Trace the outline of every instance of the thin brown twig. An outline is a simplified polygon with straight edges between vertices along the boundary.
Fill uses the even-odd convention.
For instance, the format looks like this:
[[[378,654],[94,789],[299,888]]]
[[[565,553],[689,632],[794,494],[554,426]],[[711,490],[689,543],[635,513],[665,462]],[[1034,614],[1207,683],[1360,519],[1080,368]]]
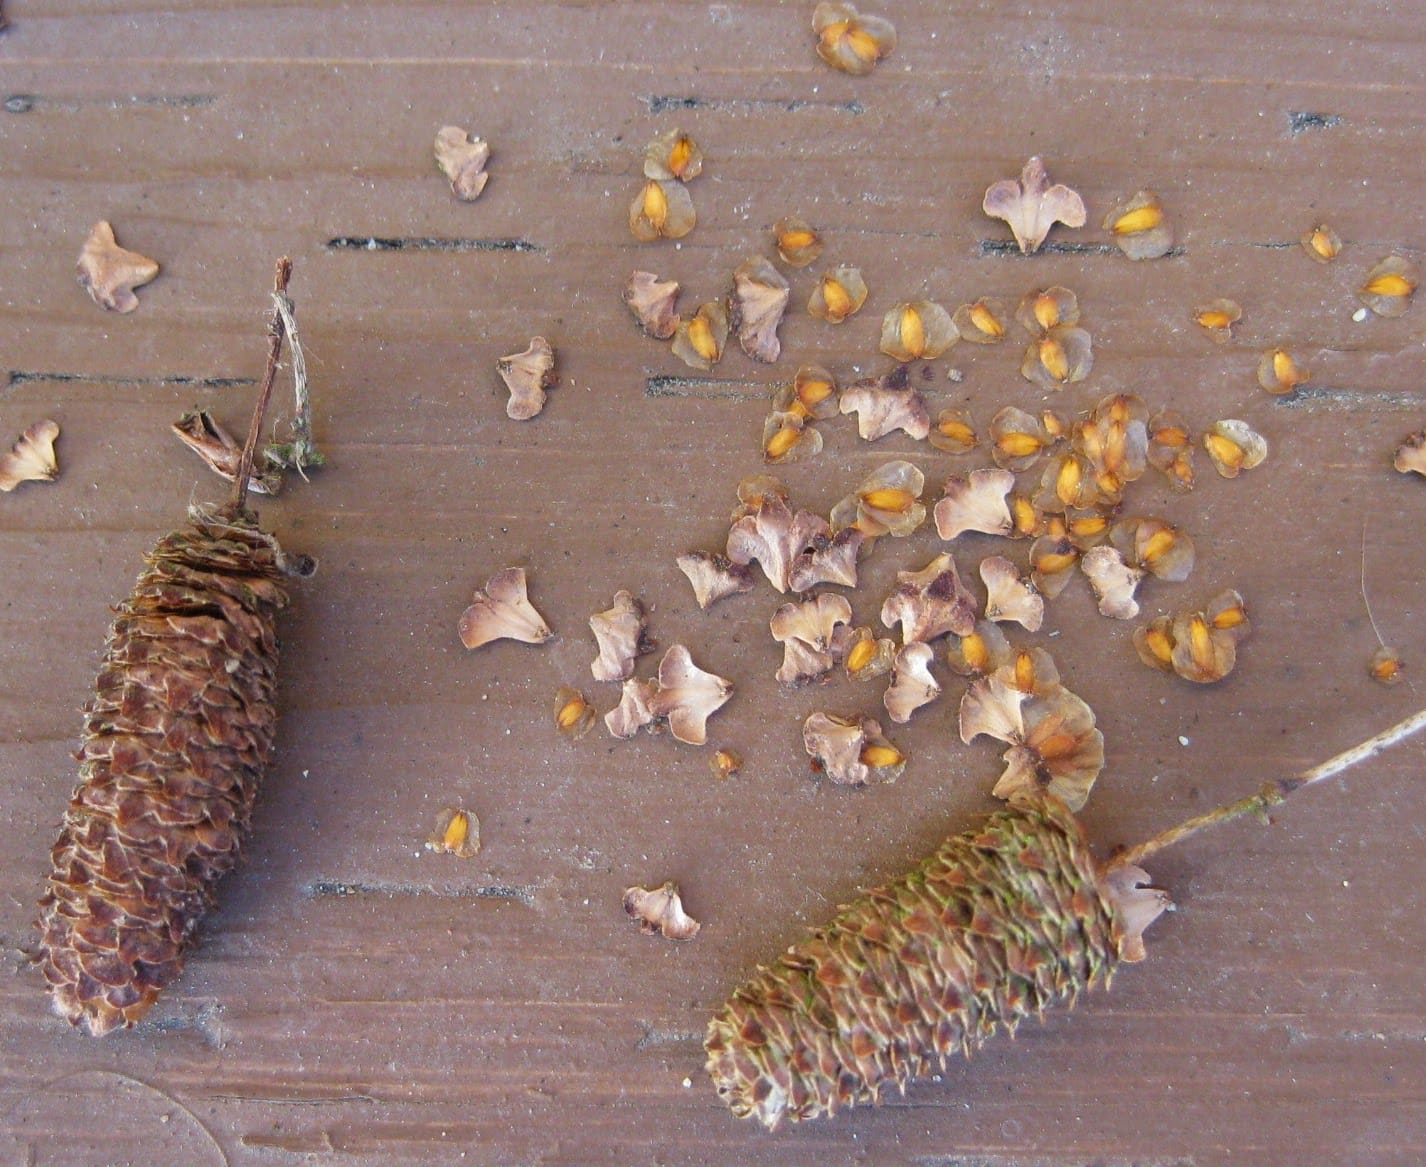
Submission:
[[[230,509],[236,514],[244,511],[251,472],[262,430],[263,422],[273,389],[285,332],[281,313],[275,310],[269,324],[269,349],[266,369],[248,432],[235,475],[234,489]],[[285,296],[293,265],[290,258],[284,256],[276,264],[274,295]]]
[[[1137,865],[1154,854],[1202,830],[1248,814],[1262,814],[1281,803],[1291,794],[1304,787],[1331,777],[1378,754],[1385,749],[1426,728],[1426,710],[1422,710],[1389,728],[1300,774],[1269,781],[1256,793],[1218,807],[1168,829],[1139,844],[1116,853],[1104,865],[1105,871]]]

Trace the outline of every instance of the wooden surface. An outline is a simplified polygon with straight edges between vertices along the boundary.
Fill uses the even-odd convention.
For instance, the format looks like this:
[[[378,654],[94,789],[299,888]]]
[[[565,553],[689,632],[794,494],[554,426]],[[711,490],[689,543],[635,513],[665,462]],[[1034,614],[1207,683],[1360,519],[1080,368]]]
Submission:
[[[152,4],[9,1],[0,66],[0,440],[47,415],[62,423],[60,481],[0,497],[1,938],[15,975],[0,980],[0,1145],[12,1163],[957,1165],[1418,1164],[1426,1157],[1426,1011],[1422,746],[1414,743],[1293,802],[1270,829],[1239,823],[1150,865],[1180,906],[1150,931],[1150,958],[1103,992],[883,1105],[769,1135],[728,1115],[702,1070],[706,1018],[756,964],[989,809],[997,750],[955,738],[955,687],[893,736],[913,760],[896,785],[853,792],[818,783],[801,751],[800,723],[813,709],[880,711],[878,686],[778,691],[766,621],[780,599],[765,586],[700,613],[673,556],[722,542],[738,478],[755,471],[767,393],[812,359],[849,378],[890,367],[875,349],[881,314],[897,299],[964,300],[1062,283],[1078,291],[1097,359],[1088,382],[1048,397],[1018,377],[1019,345],[953,348],[924,382],[934,408],[967,403],[983,426],[1002,404],[1080,410],[1116,390],[1175,405],[1195,426],[1241,416],[1272,443],[1261,469],[1178,497],[1146,479],[1131,505],[1178,521],[1198,540],[1199,565],[1188,583],[1143,588],[1146,616],[1200,602],[1225,585],[1247,596],[1256,631],[1226,683],[1197,688],[1139,665],[1125,624],[1100,619],[1081,580],[1053,605],[1042,643],[1100,718],[1109,762],[1083,817],[1106,851],[1334,752],[1417,708],[1421,687],[1372,685],[1362,566],[1382,635],[1423,661],[1423,484],[1390,471],[1393,446],[1422,423],[1422,305],[1398,321],[1352,321],[1362,274],[1391,250],[1420,258],[1423,32],[1413,5],[887,3],[902,44],[871,78],[845,78],[815,60],[805,3]],[[92,1041],[55,1019],[25,953],[104,631],[147,546],[222,486],[165,432],[180,411],[202,405],[241,429],[259,373],[272,260],[288,253],[328,468],[261,508],[266,525],[323,564],[285,619],[280,744],[242,870],[228,880],[184,977],[137,1030]],[[819,265],[795,274],[781,362],[764,368],[733,349],[705,381],[636,331],[618,293],[636,266],[682,280],[686,304],[713,297],[792,211],[826,231],[829,259],[860,264],[872,293],[864,312],[836,330],[802,311]],[[664,738],[558,740],[549,723],[555,688],[576,683],[608,709],[615,691],[590,681],[588,619],[624,587],[644,597],[661,646],[681,642],[738,688],[711,735],[748,759],[735,779],[715,780],[705,751]],[[1139,187],[1158,191],[1178,227],[1179,255],[1139,265],[1103,248],[1011,256],[979,198],[1036,152],[1089,202],[1091,225],[1052,240],[1103,244],[1100,216]],[[678,124],[706,151],[695,232],[680,244],[636,245],[624,224],[647,139]],[[932,483],[968,465],[899,436],[867,446],[845,417],[825,424],[825,454],[785,470],[795,502],[824,512],[876,464],[910,456]],[[524,565],[556,640],[465,652],[453,629],[474,588],[505,565]],[[101,312],[74,283],[74,259],[99,218],[164,268],[127,318]],[[558,348],[560,383],[538,420],[509,422],[492,364],[538,333]],[[684,947],[639,934],[620,910],[625,887],[677,878],[703,933]],[[430,162],[432,137],[453,122],[492,142],[491,183],[479,203],[457,204]],[[893,575],[941,549],[926,529],[868,560],[853,608],[870,623]],[[441,807],[461,802],[481,816],[485,849],[466,862],[421,849]],[[1310,392],[1273,400],[1255,385],[1258,353],[1286,342],[1313,368]],[[1189,308],[1219,294],[1243,303],[1238,342],[1219,348],[1196,331]],[[334,239],[519,240],[529,249],[343,248]],[[1294,240],[1324,218],[1348,241],[1335,267],[1312,265]],[[964,570],[1004,545],[975,536],[956,544]]]

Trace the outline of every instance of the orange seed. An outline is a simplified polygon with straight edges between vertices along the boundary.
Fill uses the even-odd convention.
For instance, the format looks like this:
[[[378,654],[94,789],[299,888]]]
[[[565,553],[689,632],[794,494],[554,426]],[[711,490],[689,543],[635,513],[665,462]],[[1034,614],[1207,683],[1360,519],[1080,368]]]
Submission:
[[[881,769],[897,765],[904,761],[904,756],[900,751],[889,745],[873,744],[866,744],[860,752],[860,762],[874,769]]]
[[[860,495],[861,502],[869,509],[898,514],[907,513],[916,501],[915,497],[910,491],[895,487],[878,487]]]
[[[667,221],[668,213],[668,201],[665,193],[657,181],[650,180],[646,183],[643,191],[642,210],[643,216],[656,228],[662,228]]]
[[[914,357],[919,357],[925,352],[926,344],[925,327],[920,315],[915,308],[908,306],[902,312],[899,331],[903,347]]]
[[[764,453],[766,458],[771,459],[781,458],[791,451],[801,438],[803,431],[795,426],[783,426],[774,432],[765,444]]]
[[[869,664],[877,653],[877,642],[869,636],[858,641],[852,648],[848,654],[845,667],[851,673],[859,672]]]
[[[1004,335],[1005,329],[1003,322],[982,301],[978,301],[971,307],[970,316],[971,322],[982,332],[989,336],[1000,337]]]
[[[1067,380],[1070,372],[1068,358],[1063,345],[1057,338],[1047,337],[1039,341],[1038,352],[1040,363],[1054,380],[1063,382]]]
[[[1161,207],[1155,204],[1150,204],[1124,213],[1115,220],[1112,227],[1113,232],[1118,235],[1136,234],[1158,228],[1163,222],[1163,212]]]

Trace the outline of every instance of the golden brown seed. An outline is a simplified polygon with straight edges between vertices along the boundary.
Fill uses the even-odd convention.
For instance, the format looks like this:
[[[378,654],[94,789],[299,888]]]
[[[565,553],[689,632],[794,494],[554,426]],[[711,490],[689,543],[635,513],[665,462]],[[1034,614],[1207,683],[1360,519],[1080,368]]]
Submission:
[[[1138,233],[1154,229],[1163,223],[1163,212],[1161,207],[1154,203],[1125,212],[1116,219],[1111,227],[1115,234],[1124,235]]]
[[[1064,458],[1056,479],[1055,492],[1059,501],[1067,506],[1072,504],[1079,492],[1083,479],[1083,469],[1078,457],[1071,456]]]
[[[874,769],[881,769],[897,765],[904,761],[904,755],[898,750],[888,745],[872,744],[866,744],[860,752],[860,761],[865,765]]]
[[[1036,561],[1033,566],[1041,575],[1055,575],[1070,568],[1074,563],[1077,557],[1073,551],[1065,552],[1052,551],[1042,554]]]
[[[556,718],[556,727],[563,731],[572,730],[586,713],[588,706],[583,697],[576,697],[565,702],[558,711]]]
[[[469,834],[469,817],[464,811],[457,811],[451,818],[442,835],[441,843],[446,851],[456,851],[464,846]]]
[[[1178,534],[1174,529],[1165,528],[1157,531],[1147,540],[1140,554],[1141,561],[1146,565],[1152,565],[1172,550],[1178,541]]]
[[[1173,643],[1167,632],[1162,627],[1153,627],[1148,630],[1143,638],[1144,644],[1155,658],[1167,666],[1172,661]]]
[[[941,435],[949,440],[969,446],[973,446],[976,442],[976,435],[972,426],[956,417],[945,417],[938,421],[937,428]]]
[[[1029,693],[1035,689],[1036,673],[1034,658],[1030,653],[1022,651],[1016,654],[1014,665],[1014,687],[1019,691]]]
[[[847,655],[845,666],[848,672],[857,673],[867,666],[876,655],[878,646],[876,641],[870,637],[866,637],[855,644]]]
[[[850,293],[830,271],[822,277],[821,286],[828,318],[835,321],[840,321],[850,313],[853,301]]]
[[[1240,603],[1215,613],[1212,623],[1217,630],[1229,630],[1239,627],[1247,621],[1246,613]]]
[[[1383,645],[1371,659],[1368,665],[1369,676],[1374,680],[1384,685],[1396,685],[1403,677],[1405,666],[1398,653],[1393,649]]]
[[[1033,434],[1021,432],[1010,432],[1002,435],[997,441],[997,446],[1007,457],[1014,458],[1024,457],[1032,455],[1043,449],[1045,444],[1039,437]]]
[[[1203,671],[1209,671],[1216,664],[1213,644],[1208,623],[1202,614],[1195,614],[1189,622],[1189,640],[1191,655],[1196,665]]]
[[[813,409],[828,399],[835,391],[835,385],[830,381],[822,377],[810,377],[796,382],[796,396],[797,402],[809,410]]]
[[[784,426],[775,431],[765,444],[764,453],[765,457],[770,460],[784,457],[798,442],[802,438],[803,430],[792,426]]]
[[[925,352],[926,346],[925,327],[920,315],[915,308],[908,306],[902,310],[900,322],[900,336],[903,347],[914,357],[919,357]]]
[[[1330,226],[1323,224],[1306,233],[1300,241],[1310,257],[1322,263],[1330,262],[1336,258],[1342,247],[1342,240]]]
[[[1245,459],[1245,451],[1237,443],[1222,435],[1211,432],[1204,435],[1204,444],[1213,458],[1231,469],[1241,468]]]
[[[1023,496],[1014,496],[1010,501],[1015,534],[1023,536],[1031,535],[1039,526],[1040,517],[1031,501]]]
[[[909,490],[893,487],[879,487],[859,495],[861,501],[867,509],[899,514],[907,513],[916,502],[916,498]]]
[[[680,135],[673,145],[669,153],[668,168],[678,179],[683,180],[690,162],[694,156],[696,149],[691,139],[686,135]]]
[[[970,309],[970,319],[974,326],[987,336],[1002,337],[1005,333],[1005,325],[983,301],[977,301]]]
[[[990,650],[985,638],[980,632],[976,631],[965,637],[961,643],[961,653],[965,660],[967,667],[976,672],[983,673],[987,671],[991,662]]]
[[[1052,379],[1063,382],[1067,380],[1070,372],[1068,358],[1063,344],[1055,337],[1047,337],[1040,340],[1038,347],[1039,360]]]
[[[644,185],[642,203],[643,216],[657,229],[661,229],[665,224],[668,216],[668,203],[667,196],[657,181],[651,180]]]
[[[688,339],[695,352],[704,359],[711,362],[717,360],[719,355],[717,342],[709,323],[703,316],[696,316],[689,322]]]
[[[1415,289],[1414,283],[1404,276],[1396,273],[1385,273],[1369,280],[1363,288],[1363,292],[1367,294],[1394,297],[1403,297],[1411,294]]]
[[[1196,320],[1199,325],[1209,330],[1220,331],[1228,329],[1234,321],[1230,313],[1222,309],[1208,309],[1197,314]]]
[[[715,752],[710,761],[711,768],[715,776],[722,779],[732,776],[741,770],[743,763],[742,757],[735,751],[723,747]]]
[[[1056,298],[1042,291],[1034,300],[1032,309],[1035,320],[1040,326],[1042,330],[1047,331],[1057,326],[1061,321],[1059,302]]]

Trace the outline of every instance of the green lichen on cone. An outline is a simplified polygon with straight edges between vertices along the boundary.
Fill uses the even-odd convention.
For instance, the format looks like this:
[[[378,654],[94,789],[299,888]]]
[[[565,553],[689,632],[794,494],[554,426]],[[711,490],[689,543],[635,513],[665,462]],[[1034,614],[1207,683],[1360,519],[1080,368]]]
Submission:
[[[97,1035],[134,1024],[181,971],[199,921],[213,901],[214,885],[236,862],[273,741],[278,650],[274,617],[288,601],[282,577],[306,572],[306,564],[290,562],[247,511],[233,516],[194,513],[192,526],[169,534],[152,550],[131,596],[117,610],[84,724],[79,777],[52,854],[52,869],[41,905],[41,963],[57,1014]]]
[[[864,895],[741,987],[710,1022],[705,1041],[708,1069],[720,1095],[738,1117],[753,1117],[771,1131],[782,1122],[813,1118],[880,1097],[889,1084],[902,1088],[959,1052],[969,1054],[1002,1026],[1013,1032],[1019,1021],[1054,1004],[1072,1004],[1081,992],[1108,978],[1121,959],[1135,959],[1139,921],[1125,922],[1113,889],[1102,885],[1082,827],[1058,798],[1023,799],[971,831],[951,838],[910,874]]]

